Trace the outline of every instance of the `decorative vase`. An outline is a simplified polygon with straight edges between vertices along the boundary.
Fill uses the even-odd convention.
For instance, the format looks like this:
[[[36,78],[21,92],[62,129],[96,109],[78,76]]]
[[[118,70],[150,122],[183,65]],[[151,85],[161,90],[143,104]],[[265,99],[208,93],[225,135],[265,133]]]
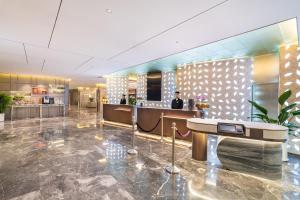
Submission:
[[[194,110],[195,103],[194,99],[188,99],[188,110],[190,111]]]
[[[197,97],[197,101],[196,106],[198,110],[198,117],[203,118],[203,119],[207,117],[207,111],[203,110],[209,108],[209,105],[207,100],[205,96],[202,95],[202,96]]]

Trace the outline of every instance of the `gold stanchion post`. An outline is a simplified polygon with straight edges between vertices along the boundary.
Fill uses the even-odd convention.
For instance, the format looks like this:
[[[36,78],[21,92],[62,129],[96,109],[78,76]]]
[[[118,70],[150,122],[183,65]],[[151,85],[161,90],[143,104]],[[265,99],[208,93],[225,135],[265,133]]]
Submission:
[[[171,165],[166,166],[165,169],[168,173],[173,174],[178,174],[180,171],[180,169],[175,166],[175,140],[176,128],[176,124],[174,121],[172,124],[172,161]]]
[[[135,148],[135,126],[136,122],[135,120],[135,116],[133,116],[132,119],[132,149],[130,149],[126,152],[131,155],[136,155],[138,153],[136,149]]]
[[[164,128],[163,125],[164,127],[163,122],[164,113],[161,113],[161,142],[164,142],[164,137],[163,139],[164,135]]]

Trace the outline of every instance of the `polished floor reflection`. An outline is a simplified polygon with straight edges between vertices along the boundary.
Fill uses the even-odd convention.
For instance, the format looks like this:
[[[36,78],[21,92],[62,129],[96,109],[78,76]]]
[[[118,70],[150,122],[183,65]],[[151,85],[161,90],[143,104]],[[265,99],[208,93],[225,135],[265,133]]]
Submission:
[[[0,199],[6,200],[15,199],[24,199],[28,200],[35,199],[110,199],[114,200],[131,199],[244,199],[300,199],[300,159],[290,156],[289,162],[283,164],[282,177],[275,180],[253,174],[234,172],[224,169],[218,160],[215,149],[217,138],[209,137],[209,153],[207,162],[199,162],[191,159],[191,151],[189,147],[181,145],[176,146],[176,164],[181,170],[180,175],[170,175],[164,171],[164,167],[171,161],[171,145],[151,138],[137,137],[136,144],[139,154],[135,156],[128,155],[127,151],[131,143],[131,130],[129,129],[101,125],[95,114],[83,111],[71,113],[70,117],[38,120],[25,120],[5,123],[5,129],[0,131]]]

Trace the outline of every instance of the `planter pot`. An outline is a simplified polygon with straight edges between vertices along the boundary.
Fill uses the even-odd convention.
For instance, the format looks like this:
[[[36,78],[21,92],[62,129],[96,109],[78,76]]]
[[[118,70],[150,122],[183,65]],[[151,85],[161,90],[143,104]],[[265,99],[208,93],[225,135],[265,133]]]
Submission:
[[[289,135],[288,144],[288,152],[294,154],[300,155],[300,136]]]
[[[4,122],[4,116],[5,114],[4,113],[0,113],[0,122]]]
[[[0,130],[3,130],[4,128],[4,113],[0,113]]]

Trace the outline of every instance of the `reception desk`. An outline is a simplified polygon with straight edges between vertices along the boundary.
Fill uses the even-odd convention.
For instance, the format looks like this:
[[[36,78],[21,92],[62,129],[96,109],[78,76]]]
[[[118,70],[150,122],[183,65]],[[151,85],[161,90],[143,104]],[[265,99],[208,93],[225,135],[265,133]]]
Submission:
[[[155,134],[160,135],[161,133],[161,120],[159,123],[157,122],[160,120],[162,112],[164,114],[163,121],[163,135],[169,138],[172,134],[171,126],[174,121],[178,130],[178,131],[182,133],[186,133],[188,130],[186,125],[187,121],[187,119],[197,116],[197,111],[180,110],[172,109],[157,108],[145,107],[138,107],[137,110],[137,122],[139,126],[138,126],[140,131],[146,131],[151,134]],[[176,138],[179,139],[190,140],[190,142],[192,138],[191,136],[185,137],[187,138],[182,137],[176,133]],[[154,128],[157,123],[158,123],[158,127]]]
[[[192,118],[187,120],[187,127],[193,132],[192,153],[192,157],[197,160],[206,161],[207,157],[207,134],[211,134],[221,136],[218,140],[217,149],[217,155],[224,168],[239,171],[241,171],[271,176],[275,178],[281,176],[281,172],[282,160],[285,160],[286,150],[282,148],[282,147],[288,136],[288,128],[280,125],[263,123],[257,122],[239,121],[212,119],[208,119]]]
[[[161,135],[161,117],[162,113],[164,114],[163,121],[163,132],[165,137],[172,137],[172,132],[171,127],[173,122],[175,122],[177,128],[180,133],[185,133],[188,131],[187,126],[187,119],[197,116],[197,111],[179,110],[159,108],[145,107],[135,107],[128,105],[108,104],[103,104],[103,117],[104,121],[125,124],[132,125],[132,115],[136,114],[136,120],[138,126],[138,130],[144,132],[151,134]],[[193,136],[189,135],[187,137],[183,137],[176,133],[176,138],[179,139],[187,140],[191,141]],[[135,112],[135,108],[136,108],[136,113]]]
[[[103,119],[106,121],[112,122],[125,124],[130,125],[132,125],[132,118],[134,111],[134,107],[129,105],[108,104],[103,104]]]
[[[65,105],[63,104],[26,104],[22,105],[12,105],[7,111],[4,117],[8,120],[17,120],[29,118],[45,118],[52,117],[65,116]]]

